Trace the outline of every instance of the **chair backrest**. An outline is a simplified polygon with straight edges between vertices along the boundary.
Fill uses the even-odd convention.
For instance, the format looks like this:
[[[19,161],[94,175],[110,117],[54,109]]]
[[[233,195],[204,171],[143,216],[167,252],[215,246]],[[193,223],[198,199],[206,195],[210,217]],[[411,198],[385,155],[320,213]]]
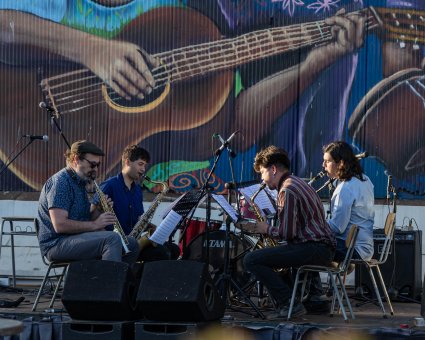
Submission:
[[[387,260],[390,248],[391,248],[391,244],[393,240],[395,229],[395,219],[396,215],[394,212],[390,212],[387,216],[384,228],[385,235],[386,235],[384,243],[382,247],[380,256],[378,262],[381,264],[385,262]]]
[[[359,230],[358,226],[354,224],[350,227],[350,229],[346,239],[345,243],[347,250],[346,255],[343,262],[340,264],[339,268],[341,272],[346,272],[351,261],[352,256],[354,251],[356,241]]]
[[[38,241],[39,230],[40,228],[39,224],[39,220],[36,218],[35,217],[34,224],[35,230],[37,238]],[[44,263],[44,264],[48,266],[50,262],[49,262],[47,258],[41,254],[42,260]]]

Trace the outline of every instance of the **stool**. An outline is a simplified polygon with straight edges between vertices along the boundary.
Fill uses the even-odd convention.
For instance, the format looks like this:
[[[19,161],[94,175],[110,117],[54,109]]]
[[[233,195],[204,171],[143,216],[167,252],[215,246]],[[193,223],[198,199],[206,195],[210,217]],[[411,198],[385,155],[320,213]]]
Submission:
[[[13,288],[16,288],[16,281],[15,262],[14,239],[15,236],[36,236],[35,227],[30,227],[28,226],[24,229],[14,226],[14,222],[32,222],[34,226],[36,218],[32,217],[18,217],[2,217],[2,221],[0,229],[0,259],[1,257],[1,250],[3,245],[2,242],[3,235],[9,235],[11,239],[11,244],[12,266],[12,270]],[[9,231],[4,231],[4,226],[8,221],[9,225]]]

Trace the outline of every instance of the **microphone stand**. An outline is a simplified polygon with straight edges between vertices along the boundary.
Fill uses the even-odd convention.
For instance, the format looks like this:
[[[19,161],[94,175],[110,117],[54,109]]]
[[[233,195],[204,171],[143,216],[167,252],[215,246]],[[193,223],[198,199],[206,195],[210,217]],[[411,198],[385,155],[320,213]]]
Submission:
[[[59,131],[60,135],[65,142],[69,149],[71,148],[71,144],[68,141],[63,132],[63,131],[59,125],[56,120],[56,116],[54,112],[50,109],[46,108],[44,108],[48,114],[51,122],[55,125],[56,129]]]
[[[18,157],[31,145],[34,140],[30,138],[30,139],[26,145],[12,158],[9,162],[5,163],[4,164],[0,171],[0,176],[5,172],[12,163]]]
[[[265,319],[264,315],[258,308],[246,293],[237,283],[231,275],[230,245],[231,239],[231,235],[230,226],[231,222],[230,217],[226,218],[225,243],[225,247],[223,271],[216,283],[218,288],[222,282],[221,295],[226,307],[235,310],[232,306],[228,294],[230,289],[234,288],[241,297],[255,310],[257,316]],[[235,154],[228,148],[228,159],[231,173],[232,181],[231,183],[225,183],[228,190],[228,202],[231,203],[232,191],[233,189],[237,194],[237,184],[235,181],[233,166],[231,158],[235,158]],[[240,207],[238,199],[236,199],[237,209],[238,215],[240,215]],[[251,315],[252,314],[239,310],[238,311]],[[235,261],[240,257],[237,254]]]

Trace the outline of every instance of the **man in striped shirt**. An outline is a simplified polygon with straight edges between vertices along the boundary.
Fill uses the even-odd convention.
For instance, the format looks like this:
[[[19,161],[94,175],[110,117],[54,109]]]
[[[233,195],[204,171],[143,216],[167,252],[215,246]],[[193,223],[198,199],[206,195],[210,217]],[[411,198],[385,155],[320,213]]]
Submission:
[[[327,265],[332,261],[335,249],[335,239],[326,220],[323,206],[319,197],[311,186],[301,179],[289,173],[290,162],[286,151],[275,146],[270,146],[256,154],[254,165],[254,171],[261,173],[262,179],[270,189],[278,191],[277,201],[278,211],[278,225],[274,227],[265,222],[249,223],[244,225],[245,229],[255,233],[266,234],[283,243],[275,247],[260,249],[247,254],[244,259],[245,269],[255,275],[257,279],[263,283],[277,303],[278,311],[273,317],[287,318],[292,289],[274,269],[296,267],[308,264],[315,265]],[[294,306],[293,316],[298,316],[305,313],[304,306],[300,303]]]

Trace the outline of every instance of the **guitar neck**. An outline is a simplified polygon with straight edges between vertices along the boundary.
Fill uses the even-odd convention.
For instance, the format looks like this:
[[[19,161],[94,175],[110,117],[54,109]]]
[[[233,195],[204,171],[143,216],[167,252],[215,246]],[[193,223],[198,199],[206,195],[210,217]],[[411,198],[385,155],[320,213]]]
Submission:
[[[232,38],[215,41],[197,45],[186,46],[175,50],[153,55],[161,61],[161,66],[153,71],[154,76],[158,87],[167,83],[184,80],[205,75],[209,73],[233,68],[254,61],[307,47],[316,46],[333,40],[330,26],[325,24],[324,20],[255,31]],[[366,29],[376,27],[379,22],[376,17],[376,13],[368,8],[348,14],[367,14]]]
[[[158,54],[154,56],[161,60],[162,64],[158,69],[153,72],[157,83],[179,81],[204,75],[211,72],[230,69],[250,62],[302,48],[319,44],[332,40],[332,34],[329,26],[322,21],[307,23],[256,31],[244,34],[234,38],[225,39],[197,45],[188,46],[168,52]]]

